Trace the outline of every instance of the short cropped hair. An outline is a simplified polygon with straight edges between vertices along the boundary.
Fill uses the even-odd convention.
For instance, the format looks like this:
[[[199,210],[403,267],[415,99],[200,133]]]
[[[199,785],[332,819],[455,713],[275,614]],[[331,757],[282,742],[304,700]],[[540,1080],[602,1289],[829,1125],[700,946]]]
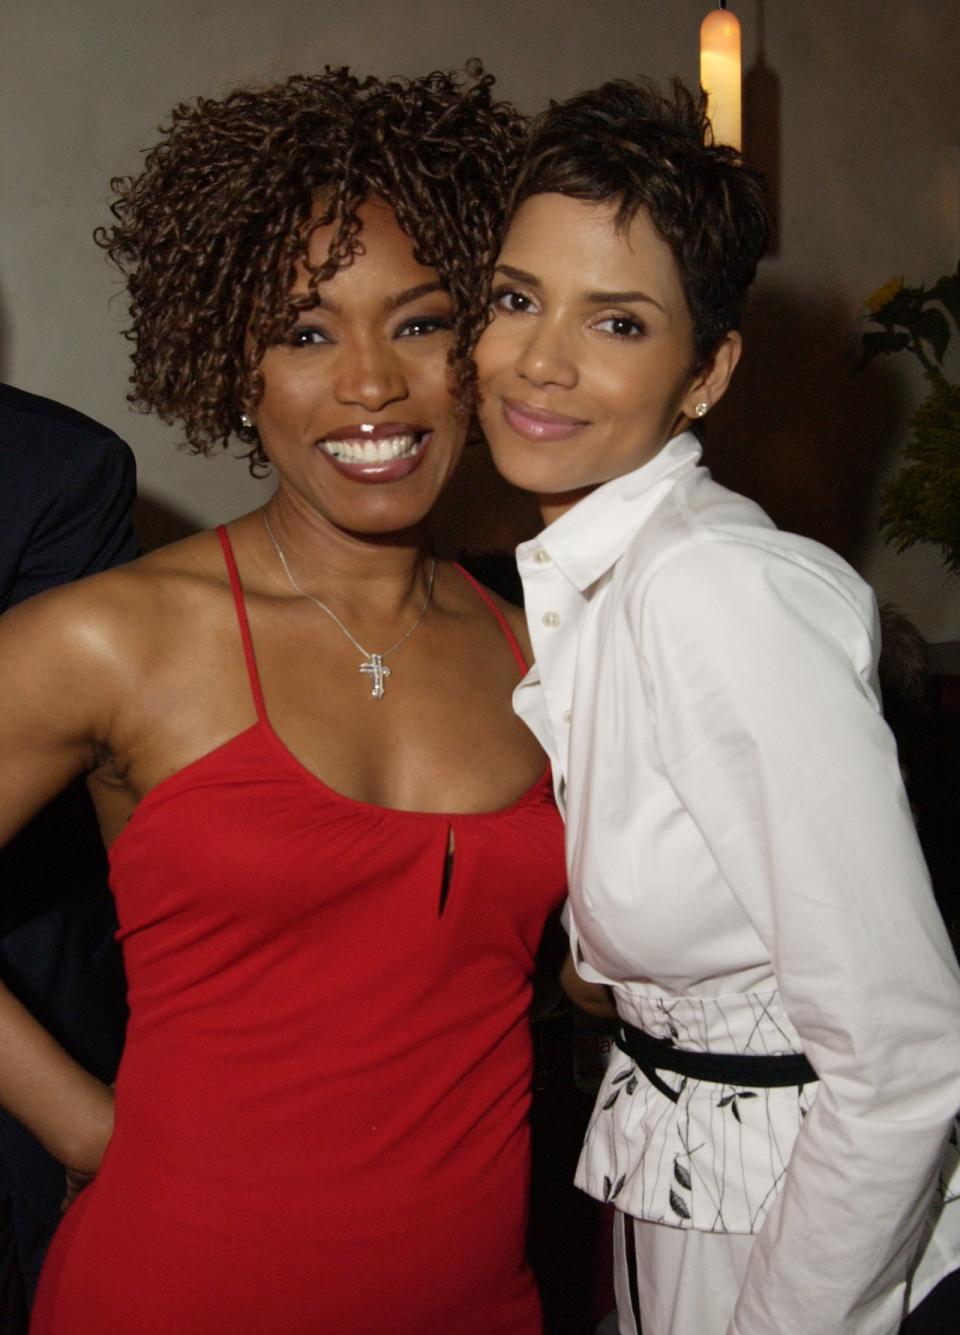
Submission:
[[[193,451],[205,453],[237,436],[250,446],[251,469],[258,472],[266,462],[255,430],[240,423],[263,393],[258,367],[264,352],[310,300],[289,298],[299,261],[306,263],[313,228],[337,223],[327,260],[309,271],[314,288],[363,251],[358,208],[372,197],[391,205],[421,264],[433,267],[452,299],[454,324],[453,383],[467,407],[473,390],[469,351],[487,316],[486,275],[498,250],[527,122],[511,105],[491,97],[492,78],[474,61],[464,74],[435,72],[417,80],[358,78],[344,67],[178,106],[138,176],[113,180],[115,226],[98,231],[96,240],[127,275],[134,361],[129,401],[169,422],[180,421]]]
[[[702,90],[694,96],[678,79],[671,84],[671,97],[661,95],[652,83],[615,80],[561,103],[554,103],[535,121],[512,201],[512,211],[534,194],[557,193],[584,201],[616,204],[615,226],[626,229],[640,208],[646,208],[655,228],[672,250],[694,326],[695,370],[705,366],[727,332],[739,326],[746,294],[768,242],[770,225],[761,178],[743,166],[735,150],[713,143]]]

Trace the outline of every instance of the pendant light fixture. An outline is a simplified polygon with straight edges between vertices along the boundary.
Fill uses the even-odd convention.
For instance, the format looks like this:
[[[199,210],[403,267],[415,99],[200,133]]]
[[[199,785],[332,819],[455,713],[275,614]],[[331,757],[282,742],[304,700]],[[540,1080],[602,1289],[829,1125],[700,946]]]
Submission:
[[[708,97],[708,114],[713,130],[715,142],[733,147],[739,151],[742,147],[741,114],[741,44],[740,25],[736,15],[729,11],[725,3],[719,3],[703,20],[700,30],[700,81]]]

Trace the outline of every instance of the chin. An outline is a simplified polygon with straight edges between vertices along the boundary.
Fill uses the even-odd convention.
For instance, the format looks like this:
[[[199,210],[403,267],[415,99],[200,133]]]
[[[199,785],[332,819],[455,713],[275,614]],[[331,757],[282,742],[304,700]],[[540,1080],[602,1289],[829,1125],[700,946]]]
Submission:
[[[341,506],[327,510],[328,516],[337,527],[359,535],[376,536],[386,536],[415,529],[424,522],[432,509],[433,499],[428,502],[422,498],[400,498],[383,496],[370,499],[368,503]]]
[[[491,446],[491,455],[497,471],[508,483],[522,491],[537,495],[551,494],[565,489],[558,482],[555,461],[544,458],[540,451],[534,458],[529,451],[511,446],[501,449]]]
[[[544,467],[544,460],[532,457],[528,449],[513,442],[501,444],[488,436],[487,440],[493,462],[499,474],[511,484],[523,490],[533,491],[537,489],[547,471]]]

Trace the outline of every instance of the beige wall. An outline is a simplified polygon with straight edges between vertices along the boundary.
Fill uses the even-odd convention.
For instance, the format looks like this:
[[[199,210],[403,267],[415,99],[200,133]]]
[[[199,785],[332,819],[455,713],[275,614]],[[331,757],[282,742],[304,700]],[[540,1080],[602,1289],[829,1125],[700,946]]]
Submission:
[[[608,77],[640,73],[696,79],[697,31],[708,0],[553,0],[152,0],[5,0],[0,25],[3,220],[0,226],[0,374],[12,383],[62,399],[113,425],[138,454],[147,534],[162,535],[237,515],[266,494],[233,459],[201,460],[176,449],[176,432],[130,412],[125,403],[126,347],[118,335],[125,316],[115,277],[88,238],[105,219],[109,176],[136,169],[139,151],[153,142],[157,125],[177,100],[337,62],[378,73],[414,73],[479,55],[499,77],[502,90],[530,110]],[[934,554],[924,549],[898,558],[875,537],[875,495],[879,479],[890,469],[923,382],[903,359],[891,359],[854,379],[858,311],[865,296],[892,274],[927,283],[955,265],[960,251],[960,217],[956,70],[960,67],[959,0],[733,0],[744,29],[746,63],[766,109],[761,128],[768,148],[779,141],[781,220],[779,252],[765,262],[747,327],[748,357],[735,391],[711,425],[708,453],[718,475],[759,498],[780,521],[825,539],[848,554],[884,596],[896,599],[932,640],[960,639],[960,585],[948,583]],[[476,457],[459,494],[490,496],[492,487]]]

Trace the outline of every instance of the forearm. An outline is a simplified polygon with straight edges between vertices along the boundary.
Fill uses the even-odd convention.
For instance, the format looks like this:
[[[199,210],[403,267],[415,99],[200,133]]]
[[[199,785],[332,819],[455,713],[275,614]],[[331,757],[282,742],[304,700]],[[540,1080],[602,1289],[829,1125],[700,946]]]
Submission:
[[[895,1335],[902,1318],[906,1281],[916,1262],[931,1199],[953,1117],[960,1106],[960,992],[951,955],[924,879],[905,815],[901,840],[893,839],[895,816],[888,814],[882,867],[863,843],[846,865],[844,905],[794,902],[782,895],[773,940],[782,1000],[821,1079],[815,1101],[800,1130],[779,1199],[772,1207],[751,1260],[733,1328],[736,1335],[763,1335],[771,1328],[793,1335],[790,1312],[804,1312],[804,1335]],[[875,894],[891,872],[897,895]],[[827,901],[826,869],[819,880]]]
[[[832,859],[842,874],[841,886],[831,886],[829,868],[820,867],[817,900],[786,890],[778,895],[771,945],[783,1003],[820,1078],[815,1101],[798,1133],[779,1200],[773,1204],[754,1250],[734,1320],[732,1335],[867,1335],[894,1335],[902,1319],[906,1281],[915,1263],[950,1124],[960,1104],[960,994],[952,958],[928,890],[906,814],[888,810],[867,839],[852,829],[832,842]],[[826,821],[808,836],[822,848],[831,846]],[[864,795],[870,783],[864,775],[857,790]]]
[[[820,1091],[804,1126],[794,1149],[783,1190],[770,1210],[753,1251],[730,1329],[730,1335],[814,1335],[896,1335],[903,1318],[908,1282],[918,1258],[948,1130],[945,1119],[845,1119]],[[943,1084],[939,1092],[942,1103],[952,1102]]]
[[[72,1168],[87,1172],[95,1172],[111,1134],[113,1122],[113,1097],[111,1091],[70,1057],[4,986],[0,988],[0,1104],[25,1125],[55,1158]]]
[[[575,1005],[592,1016],[613,1021],[617,1019],[617,1012],[610,987],[599,984],[591,983],[581,978],[576,970],[571,953],[568,951],[559,976],[560,985],[567,996]]]

